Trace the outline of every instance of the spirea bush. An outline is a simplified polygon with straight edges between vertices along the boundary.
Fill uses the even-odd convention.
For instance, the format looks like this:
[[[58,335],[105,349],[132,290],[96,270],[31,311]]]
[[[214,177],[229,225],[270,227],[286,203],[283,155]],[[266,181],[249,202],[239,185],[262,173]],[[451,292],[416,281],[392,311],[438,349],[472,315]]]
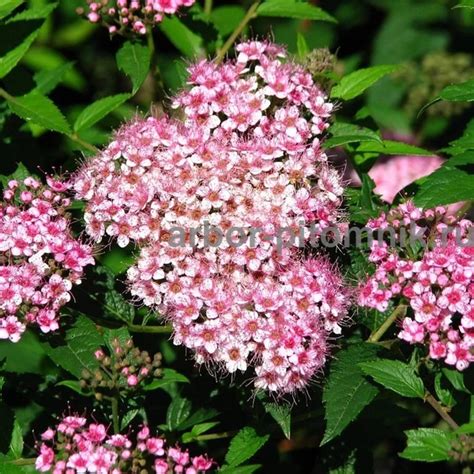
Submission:
[[[474,23],[474,9],[470,2],[386,2],[266,0],[258,1],[70,1],[5,0],[0,3],[0,343],[0,473],[200,474],[205,472],[248,473],[470,472],[474,459],[472,369],[474,358],[474,229],[472,221],[474,142],[474,82],[468,48]]]

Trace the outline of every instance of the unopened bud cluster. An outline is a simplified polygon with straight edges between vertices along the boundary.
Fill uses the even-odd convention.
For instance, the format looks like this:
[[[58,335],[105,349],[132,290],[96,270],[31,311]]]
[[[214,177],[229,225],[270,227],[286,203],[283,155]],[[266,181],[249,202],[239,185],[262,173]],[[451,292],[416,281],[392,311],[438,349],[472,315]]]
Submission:
[[[162,357],[161,353],[156,353],[153,358],[146,351],[142,351],[134,346],[133,341],[130,339],[124,344],[116,338],[111,345],[111,351],[108,351],[104,348],[97,349],[94,354],[100,365],[93,373],[85,369],[82,374],[82,378],[80,382],[81,388],[95,392],[97,400],[101,400],[105,394],[137,389],[145,382],[162,375],[161,364]]]
[[[165,14],[174,14],[182,6],[188,7],[192,5],[195,0],[103,0],[97,1],[91,0],[87,0],[88,6],[87,12],[82,8],[77,9],[79,14],[85,14],[88,20],[93,23],[102,23],[107,26],[111,34],[130,32],[142,35],[146,34],[147,28],[161,22]]]

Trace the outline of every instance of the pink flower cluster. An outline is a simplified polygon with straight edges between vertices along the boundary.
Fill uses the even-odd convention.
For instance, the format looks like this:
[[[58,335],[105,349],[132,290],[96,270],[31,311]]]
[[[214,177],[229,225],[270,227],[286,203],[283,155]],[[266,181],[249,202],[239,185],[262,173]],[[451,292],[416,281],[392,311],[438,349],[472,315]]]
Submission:
[[[443,164],[444,160],[437,156],[396,156],[383,159],[376,162],[369,172],[369,176],[373,179],[376,185],[374,192],[380,195],[384,201],[391,203],[399,192],[411,183],[421,178],[430,174],[436,170]]]
[[[184,451],[178,446],[172,447],[167,445],[163,438],[150,436],[150,429],[146,425],[137,433],[136,440],[132,441],[129,435],[116,434],[112,435],[108,434],[106,425],[96,423],[88,423],[86,418],[79,416],[65,416],[54,430],[50,428],[43,433],[41,437],[42,441],[38,447],[39,452],[36,461],[36,469],[40,472],[51,472],[55,474],[91,473],[104,474],[123,474],[135,472],[153,472],[157,474],[196,474],[209,471],[215,463],[205,456],[191,457],[188,451]]]
[[[86,14],[89,21],[93,23],[103,22],[107,26],[111,34],[120,33],[131,30],[133,32],[142,35],[146,34],[147,30],[147,26],[152,26],[162,21],[165,14],[175,14],[182,7],[188,7],[194,4],[195,0],[87,0],[89,10]],[[83,9],[79,9],[79,13],[83,14]]]
[[[416,246],[390,247],[384,242],[373,242],[369,260],[376,264],[376,272],[360,287],[359,304],[385,312],[391,301],[407,302],[413,316],[404,318],[400,338],[410,343],[426,343],[429,347],[429,354],[432,359],[440,359],[460,370],[465,370],[474,359],[473,349],[474,345],[474,261],[473,226],[470,220],[458,220],[453,216],[446,216],[446,209],[442,207],[424,211],[407,202],[374,220],[369,222],[367,226],[372,229],[395,229],[399,238],[402,229],[411,227],[411,230],[424,235],[425,248],[416,251]]]
[[[328,163],[318,138],[326,128],[332,106],[303,67],[284,60],[285,51],[275,44],[251,41],[237,45],[238,59],[220,64],[204,60],[189,67],[189,88],[178,95],[172,103],[181,115],[182,121],[166,117],[137,120],[120,130],[111,144],[79,172],[74,185],[79,198],[87,201],[85,216],[88,233],[98,242],[106,235],[115,237],[122,248],[133,240],[140,248],[138,263],[127,271],[132,294],[146,305],[161,310],[174,326],[176,343],[195,350],[198,362],[215,362],[230,372],[245,371],[249,363],[257,368],[256,386],[279,392],[290,392],[303,387],[325,361],[328,334],[339,331],[347,309],[347,292],[343,290],[341,275],[322,257],[304,261],[302,250],[285,238],[283,248],[276,248],[275,239],[281,229],[303,230],[303,244],[309,240],[309,227],[318,235],[327,227],[340,225],[342,193],[341,178]],[[249,238],[239,245],[226,240],[215,246],[203,244],[203,226],[207,223],[224,231],[237,227]],[[185,229],[186,245],[174,245],[174,229]],[[192,246],[191,230],[197,238]],[[254,229],[262,229],[251,239]]]
[[[3,193],[4,202],[0,202],[0,339],[7,339],[17,343],[28,324],[37,324],[44,334],[58,329],[58,313],[60,308],[71,299],[70,292],[73,284],[79,284],[85,266],[93,264],[92,249],[74,238],[69,227],[69,221],[65,209],[71,201],[62,194],[67,189],[66,185],[50,178],[46,187],[32,177],[28,177],[22,183],[12,179]]]

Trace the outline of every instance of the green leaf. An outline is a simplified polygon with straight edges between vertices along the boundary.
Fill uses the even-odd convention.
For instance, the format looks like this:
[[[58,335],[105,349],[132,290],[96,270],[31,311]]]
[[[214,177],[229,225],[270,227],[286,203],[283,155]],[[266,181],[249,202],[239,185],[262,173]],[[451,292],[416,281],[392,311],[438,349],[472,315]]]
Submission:
[[[256,454],[264,445],[269,440],[269,435],[259,436],[253,427],[246,427],[241,429],[232,440],[225,458],[226,463],[232,468],[238,466]]]
[[[74,130],[76,133],[91,127],[105,117],[131,97],[130,94],[119,94],[117,95],[111,96],[98,100],[84,109],[77,118],[74,125]]]
[[[6,188],[10,180],[15,180],[20,182],[31,175],[31,174],[28,169],[24,166],[22,162],[18,163],[17,167],[13,173],[7,176],[0,176],[0,184],[4,187],[2,188]]]
[[[70,126],[62,113],[54,103],[47,97],[35,91],[23,96],[8,99],[8,103],[11,110],[16,114],[28,122],[30,121],[49,130],[55,131],[66,134],[70,134]]]
[[[471,421],[471,422],[461,425],[456,431],[456,433],[461,434],[474,434],[474,421]]]
[[[451,85],[444,88],[439,95],[440,99],[448,101],[474,101],[474,79],[462,83]]]
[[[200,423],[193,426],[191,431],[183,434],[181,438],[184,443],[189,443],[194,441],[199,435],[203,434],[218,425],[220,423],[217,421],[213,421],[215,422]]]
[[[132,93],[135,94],[140,88],[147,76],[150,68],[151,60],[151,52],[148,46],[135,42],[127,41],[117,53],[116,58],[119,69],[123,71],[126,75],[130,77],[133,86]]]
[[[225,37],[231,34],[236,28],[245,16],[245,10],[241,6],[235,5],[227,5],[215,8],[211,11],[211,19],[221,36]]]
[[[257,12],[257,16],[272,17],[277,17],[324,21],[337,23],[337,20],[323,10],[306,2],[298,2],[291,0],[267,0],[258,7]]]
[[[13,429],[11,436],[10,446],[8,455],[9,454],[13,459],[17,459],[21,458],[24,443],[23,442],[22,428],[19,422],[15,418]]]
[[[425,394],[424,384],[420,377],[416,375],[412,367],[400,361],[384,359],[380,359],[372,362],[364,362],[358,364],[364,373],[370,376],[377,382],[389,389],[405,397],[423,398]]]
[[[7,23],[22,21],[28,21],[33,20],[44,19],[48,17],[51,13],[58,6],[57,2],[45,5],[36,7],[25,10],[14,16],[13,18],[9,19]]]
[[[26,331],[21,339],[18,343],[14,344],[4,341],[0,341],[0,360],[6,359],[4,371],[22,374],[30,373],[35,374],[42,374],[51,373],[51,369],[55,367],[47,362],[49,362],[47,355],[44,350],[37,337],[32,331]]]
[[[49,70],[42,70],[38,72],[34,75],[34,79],[36,84],[36,90],[41,93],[46,95],[53,91],[63,80],[65,75],[73,69],[74,63],[72,62],[68,62]]]
[[[358,70],[342,78],[339,84],[334,87],[331,92],[331,98],[336,98],[344,100],[350,100],[360,95],[368,88],[383,77],[397,70],[399,66],[395,65],[380,65]]]
[[[361,412],[366,406],[370,404],[378,393],[378,389],[365,378],[357,363],[374,359],[377,353],[377,347],[367,344],[352,345],[347,349],[339,352],[336,359],[331,363],[329,376],[323,391],[323,400],[325,407],[326,430],[321,445],[326,444],[340,434]]]
[[[64,386],[68,388],[81,395],[88,395],[82,389],[79,381],[75,380],[65,380],[57,383],[56,386]]]
[[[175,16],[170,17],[164,17],[163,21],[160,24],[160,29],[177,49],[186,56],[192,58],[200,56],[203,52],[202,43],[202,39],[194,33]]]
[[[435,383],[434,383],[436,395],[442,404],[448,407],[453,407],[456,403],[455,399],[450,389],[446,387],[447,383],[442,373],[438,373],[435,377]]]
[[[287,405],[281,405],[274,403],[264,402],[263,404],[266,412],[271,415],[281,428],[286,438],[291,439],[291,406]]]
[[[144,386],[143,389],[146,391],[151,391],[162,388],[173,383],[189,383],[189,379],[183,375],[172,369],[165,368],[161,370],[163,374],[161,378],[154,380],[149,384]]]
[[[309,52],[309,48],[305,38],[304,35],[299,32],[297,32],[297,49],[298,55],[300,59],[304,59],[308,54]]]
[[[458,4],[453,7],[453,9],[460,8],[465,8],[474,9],[474,0],[464,0],[460,3]]]
[[[416,181],[420,186],[418,191],[413,200],[417,206],[428,208],[474,199],[474,177],[469,173],[461,169],[454,167],[444,166],[428,176]]]
[[[37,29],[31,33],[24,39],[20,45],[11,50],[4,56],[0,58],[0,79],[6,76],[18,63],[28,50],[38,35],[41,29]]]
[[[187,399],[178,397],[174,399],[168,407],[166,420],[168,429],[172,431],[176,430],[180,424],[184,422],[188,418],[191,413],[192,406],[190,401]]]
[[[212,408],[200,408],[185,420],[176,427],[181,431],[191,428],[195,425],[209,420],[217,416],[219,413],[218,411]]]
[[[222,466],[224,467],[217,472],[220,474],[252,474],[263,466],[255,464],[254,464],[252,465],[248,465],[236,467],[230,467]]]
[[[466,387],[464,383],[464,375],[463,373],[453,369],[443,368],[442,371],[443,375],[447,378],[453,387],[458,391],[466,393],[471,393]]]
[[[33,466],[18,466],[12,463],[12,460],[10,456],[0,454],[0,470],[1,474],[28,474],[34,472],[38,472],[33,469]]]
[[[58,68],[68,62],[67,58],[60,54],[58,50],[48,48],[43,45],[41,46],[33,45],[28,51],[22,59],[22,63],[37,72],[51,70]],[[64,85],[75,90],[82,91],[86,88],[87,84],[86,80],[74,67],[65,72],[63,79]]]
[[[384,140],[383,143],[377,143],[373,141],[365,141],[356,147],[354,153],[354,159],[357,165],[360,165],[381,155],[403,155],[426,156],[433,156],[433,153],[427,150],[401,142],[388,140]]]
[[[67,332],[65,340],[67,345],[54,347],[46,343],[42,345],[48,355],[56,364],[69,372],[78,378],[81,378],[81,372],[85,369],[92,372],[100,365],[94,356],[94,351],[105,343],[93,322],[83,316],[79,316],[71,329]]]
[[[433,462],[449,460],[450,458],[449,452],[452,448],[450,443],[453,438],[452,434],[437,429],[427,428],[421,428],[416,430],[411,430],[405,431],[407,438],[407,446],[400,456],[413,461]]]
[[[0,19],[4,18],[12,12],[19,6],[23,3],[24,3],[24,0],[3,0],[2,4],[0,6]]]
[[[121,422],[121,431],[126,430],[129,426],[132,421],[139,415],[142,409],[131,409],[122,417]]]
[[[378,134],[372,130],[352,124],[337,122],[330,127],[328,131],[331,135],[331,138],[325,140],[324,144],[326,148],[331,148],[349,143],[370,141],[374,141],[383,144],[382,140]]]

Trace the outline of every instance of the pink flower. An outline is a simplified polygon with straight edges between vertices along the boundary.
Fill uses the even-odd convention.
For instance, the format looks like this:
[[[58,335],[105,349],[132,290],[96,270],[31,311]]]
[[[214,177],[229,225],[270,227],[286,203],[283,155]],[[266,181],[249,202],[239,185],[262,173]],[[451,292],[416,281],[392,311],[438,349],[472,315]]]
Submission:
[[[376,229],[384,229],[390,224],[399,234],[413,226],[419,230],[426,229],[420,233],[425,245],[416,256],[409,258],[399,255],[405,250],[392,247],[391,252],[380,252],[376,257],[371,259],[377,266],[375,274],[360,286],[358,301],[361,306],[374,308],[384,311],[392,299],[395,304],[407,303],[415,317],[405,317],[399,337],[410,343],[425,343],[429,348],[429,355],[432,359],[440,360],[461,370],[466,369],[474,359],[472,352],[474,344],[472,316],[473,296],[469,290],[473,274],[474,256],[468,247],[461,247],[459,239],[467,241],[469,235],[472,231],[472,222],[449,216],[447,210],[441,207],[431,210],[418,209],[408,200],[407,202],[369,222],[368,227]],[[442,221],[445,217],[452,227],[448,229]]]
[[[92,249],[74,238],[70,230],[68,217],[65,213],[64,207],[69,205],[70,201],[63,193],[69,186],[50,177],[47,179],[48,185],[43,185],[34,178],[28,177],[23,180],[21,189],[18,182],[11,182],[9,188],[4,193],[5,201],[13,200],[13,204],[8,202],[0,202],[0,256],[5,263],[0,266],[0,339],[8,339],[13,342],[18,342],[27,325],[37,324],[44,333],[59,329],[58,318],[60,308],[70,301],[72,284],[79,284],[85,266],[93,264]]]
[[[149,437],[149,427],[143,427],[139,436],[134,440],[128,435],[119,434],[109,435],[104,425],[98,424],[89,424],[85,419],[74,416],[70,416],[61,421],[56,430],[48,429],[53,435],[38,446],[39,452],[36,462],[36,469],[41,472],[65,473],[83,473],[116,474],[131,472],[138,465],[145,471],[167,474],[171,472],[192,472],[196,474],[208,471],[215,463],[204,455],[192,458],[188,451],[181,450],[178,446],[168,448],[164,439],[156,437]],[[70,432],[63,427],[74,425],[74,429]]]
[[[15,316],[8,316],[5,318],[0,318],[0,339],[9,339],[10,341],[15,343],[19,341],[23,332],[25,331],[25,325],[20,322]]]
[[[40,472],[48,472],[51,468],[54,462],[55,456],[54,451],[45,444],[41,444],[40,449],[40,453],[36,460],[35,465],[36,469]]]
[[[257,374],[256,385],[280,394],[303,389],[325,362],[329,349],[328,339],[332,333],[339,334],[347,315],[349,296],[340,273],[321,256],[310,260],[307,266],[294,263],[308,260],[296,242],[291,240],[291,231],[302,228],[301,246],[318,240],[323,230],[331,226],[343,229],[341,205],[344,188],[340,175],[332,168],[320,146],[319,137],[327,127],[332,108],[326,96],[303,67],[285,59],[286,50],[268,42],[250,41],[236,45],[238,61],[227,60],[220,64],[205,59],[189,67],[188,87],[170,102],[179,110],[182,121],[167,117],[139,119],[122,127],[107,148],[86,163],[72,181],[77,197],[86,201],[85,219],[88,234],[98,242],[109,234],[121,247],[133,242],[139,250],[137,261],[127,272],[131,293],[136,301],[159,310],[174,327],[173,341],[192,350],[198,362],[223,368],[230,373],[252,369]],[[379,306],[387,307],[391,292],[384,289]],[[284,342],[286,353],[277,350]]]

